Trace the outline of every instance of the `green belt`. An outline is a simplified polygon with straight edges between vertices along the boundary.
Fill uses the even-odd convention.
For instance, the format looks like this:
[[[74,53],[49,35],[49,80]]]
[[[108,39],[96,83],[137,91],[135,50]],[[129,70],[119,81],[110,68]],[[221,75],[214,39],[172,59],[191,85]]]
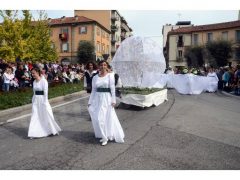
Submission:
[[[35,91],[35,95],[44,95],[44,91]]]
[[[97,88],[97,92],[109,92],[110,94],[110,91],[111,93],[110,88]]]

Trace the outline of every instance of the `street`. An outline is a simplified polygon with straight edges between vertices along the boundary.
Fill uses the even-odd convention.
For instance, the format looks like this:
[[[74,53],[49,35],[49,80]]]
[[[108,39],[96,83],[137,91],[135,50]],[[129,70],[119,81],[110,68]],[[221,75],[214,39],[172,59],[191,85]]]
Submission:
[[[125,134],[125,143],[121,144],[113,142],[109,142],[107,146],[101,146],[98,139],[94,138],[93,130],[87,108],[88,97],[84,97],[62,106],[59,106],[53,109],[54,115],[56,120],[63,131],[57,136],[30,140],[27,135],[30,116],[21,118],[16,121],[9,123],[0,126],[0,169],[67,169],[86,170],[107,169],[121,170],[119,169],[140,170],[159,170],[188,169],[192,170],[199,169],[218,169],[222,170],[227,169],[240,169],[240,99],[224,95],[220,92],[214,93],[203,93],[199,95],[183,95],[179,94],[174,90],[168,90],[168,101],[156,107],[152,107],[143,109],[136,107],[130,107],[121,105],[116,110],[119,119],[123,127]]]

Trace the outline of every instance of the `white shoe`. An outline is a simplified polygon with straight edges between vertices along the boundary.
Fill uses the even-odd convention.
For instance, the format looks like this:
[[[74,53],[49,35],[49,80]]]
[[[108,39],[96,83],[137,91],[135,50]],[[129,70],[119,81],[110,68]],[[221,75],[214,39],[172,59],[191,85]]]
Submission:
[[[107,142],[106,140],[102,142],[102,146],[108,145],[107,144],[108,140]]]

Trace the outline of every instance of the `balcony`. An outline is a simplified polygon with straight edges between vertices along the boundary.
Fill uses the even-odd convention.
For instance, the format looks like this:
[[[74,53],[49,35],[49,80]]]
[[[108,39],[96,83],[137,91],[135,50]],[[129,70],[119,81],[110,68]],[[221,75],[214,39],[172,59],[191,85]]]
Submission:
[[[177,47],[183,47],[184,45],[183,41],[178,41],[177,43]]]
[[[112,21],[118,21],[119,19],[120,18],[115,15],[112,15],[111,18]]]
[[[177,57],[176,61],[179,62],[183,62],[183,57]]]
[[[59,39],[63,41],[67,41],[68,39],[68,34],[66,33],[63,33],[59,34]]]
[[[118,31],[118,26],[114,25],[111,25],[111,31],[114,32]]]
[[[114,39],[113,37],[111,40],[111,43],[115,43],[116,41],[115,37]]]

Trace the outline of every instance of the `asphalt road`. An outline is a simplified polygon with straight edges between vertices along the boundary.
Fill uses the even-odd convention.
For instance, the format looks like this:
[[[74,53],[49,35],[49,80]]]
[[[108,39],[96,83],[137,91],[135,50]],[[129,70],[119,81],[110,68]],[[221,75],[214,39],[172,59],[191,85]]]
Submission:
[[[0,169],[76,169],[80,170],[89,169],[159,169],[240,169],[240,100],[236,98],[226,96],[220,93],[204,93],[200,95],[181,95],[171,89],[168,93],[168,101],[157,107],[142,109],[134,107],[120,106],[116,111],[124,130],[126,138],[124,144],[120,144],[112,142],[103,147],[94,136],[89,115],[87,111],[87,104],[88,98],[84,98],[68,104],[54,108],[54,112],[55,118],[63,130],[59,136],[55,136],[31,140],[27,138],[27,134],[30,117],[24,117],[13,122],[5,124],[0,126]]]

